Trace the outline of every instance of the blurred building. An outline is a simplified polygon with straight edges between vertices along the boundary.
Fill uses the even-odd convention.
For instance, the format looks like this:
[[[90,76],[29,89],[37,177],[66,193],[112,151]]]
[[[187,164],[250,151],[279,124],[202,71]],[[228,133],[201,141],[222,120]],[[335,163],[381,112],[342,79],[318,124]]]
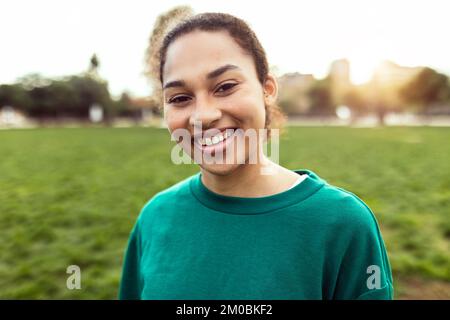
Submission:
[[[404,104],[403,99],[400,94],[401,88],[414,78],[424,67],[408,67],[397,65],[396,63],[389,61],[383,61],[375,70],[372,78],[370,81],[369,85],[371,89],[370,94],[372,100],[383,100],[383,104],[390,106],[393,110]]]
[[[21,127],[27,124],[28,120],[25,114],[23,113],[19,110],[11,106],[5,106],[1,108],[0,109],[0,127]]]
[[[311,106],[311,102],[308,95],[308,92],[316,81],[313,75],[309,74],[303,74],[296,72],[294,73],[287,73],[278,78],[279,92],[278,101],[285,113],[292,114],[299,114],[307,112]]]
[[[399,86],[403,85],[410,80],[420,72],[424,67],[408,67],[397,65],[396,63],[389,61],[383,61],[376,69],[373,76],[372,80],[378,83],[387,85],[392,86]]]
[[[331,64],[328,77],[330,81],[330,86],[332,98],[335,104],[339,105],[343,104],[343,101],[345,96],[352,85],[350,75],[350,62],[346,59],[340,59],[336,60]]]
[[[141,121],[146,122],[151,121],[159,112],[159,106],[156,102],[152,97],[139,97],[137,98],[131,98],[130,103],[131,109],[135,111],[135,114]]]

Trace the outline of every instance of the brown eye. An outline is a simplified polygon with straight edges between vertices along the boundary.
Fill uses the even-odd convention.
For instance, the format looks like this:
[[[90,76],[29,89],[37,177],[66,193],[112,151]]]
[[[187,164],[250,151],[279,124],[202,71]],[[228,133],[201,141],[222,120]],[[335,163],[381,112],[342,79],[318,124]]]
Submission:
[[[186,96],[177,96],[173,98],[168,101],[168,103],[170,103],[177,104],[182,103],[188,100],[190,98]]]
[[[233,88],[233,87],[237,85],[236,83],[227,83],[225,84],[221,86],[220,86],[216,92],[222,92],[220,93],[226,92]]]

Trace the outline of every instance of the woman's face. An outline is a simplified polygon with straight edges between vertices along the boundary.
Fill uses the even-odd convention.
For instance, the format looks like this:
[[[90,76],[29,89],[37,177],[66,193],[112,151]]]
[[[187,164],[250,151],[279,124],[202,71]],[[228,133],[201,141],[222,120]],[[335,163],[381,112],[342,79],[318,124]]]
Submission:
[[[168,47],[163,74],[164,117],[169,130],[172,134],[176,129],[186,129],[190,134],[192,139],[180,143],[183,149],[194,159],[194,152],[203,156],[213,156],[219,153],[223,153],[223,160],[215,163],[208,163],[196,161],[205,170],[216,175],[228,175],[248,160],[250,154],[261,150],[261,142],[259,138],[257,144],[238,144],[237,140],[243,141],[242,132],[264,129],[265,125],[265,98],[267,103],[276,98],[277,88],[275,79],[270,74],[263,87],[258,80],[255,66],[252,56],[243,50],[226,31],[209,32],[205,31],[194,31],[178,38]],[[233,129],[243,129],[230,136],[225,132],[234,133]],[[269,95],[264,97],[264,91]],[[193,136],[199,133],[203,136]]]

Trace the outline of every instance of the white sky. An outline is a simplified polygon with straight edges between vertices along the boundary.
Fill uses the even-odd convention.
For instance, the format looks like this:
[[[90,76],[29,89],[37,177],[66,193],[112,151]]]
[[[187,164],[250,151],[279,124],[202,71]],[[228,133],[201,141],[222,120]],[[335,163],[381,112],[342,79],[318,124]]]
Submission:
[[[29,73],[39,73],[47,77],[52,77],[78,73],[86,69],[91,55],[96,52],[100,61],[100,75],[108,80],[111,92],[116,96],[125,90],[135,95],[147,95],[152,91],[142,73],[145,50],[150,33],[157,15],[177,5],[188,4],[197,12],[215,11],[231,13],[247,21],[254,30],[265,48],[271,65],[276,65],[281,73],[290,72],[312,73],[318,77],[324,77],[332,60],[346,57],[351,61],[352,77],[356,82],[367,80],[373,67],[382,59],[390,59],[402,65],[428,65],[448,74],[450,73],[450,1],[428,0],[424,1],[384,0],[367,1],[325,0],[302,1],[286,0],[267,1],[245,0],[192,0],[188,1],[166,0],[27,0],[1,0],[0,5],[0,83],[10,83]]]

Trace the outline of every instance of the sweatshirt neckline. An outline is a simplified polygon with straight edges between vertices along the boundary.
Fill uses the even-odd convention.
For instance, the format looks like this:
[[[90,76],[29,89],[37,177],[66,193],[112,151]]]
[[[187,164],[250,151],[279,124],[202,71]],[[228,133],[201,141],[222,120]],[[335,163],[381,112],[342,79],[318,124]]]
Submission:
[[[307,177],[299,184],[292,188],[273,195],[261,197],[239,197],[220,195],[208,189],[201,180],[201,172],[194,175],[190,182],[190,188],[192,193],[197,200],[207,207],[214,210],[226,213],[246,215],[259,214],[275,211],[302,201],[308,198],[321,188],[326,182],[311,170],[305,169],[292,170],[298,174],[307,174]]]

